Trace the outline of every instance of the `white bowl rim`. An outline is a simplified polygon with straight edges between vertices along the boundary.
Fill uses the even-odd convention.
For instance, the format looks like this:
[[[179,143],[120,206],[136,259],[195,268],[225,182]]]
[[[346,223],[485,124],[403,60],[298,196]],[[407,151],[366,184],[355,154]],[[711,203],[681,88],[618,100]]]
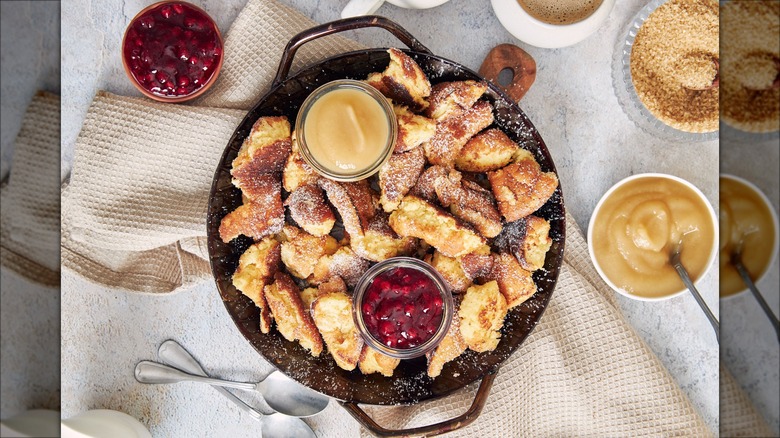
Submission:
[[[720,178],[730,179],[741,183],[756,193],[768,209],[770,213],[775,231],[774,236],[773,248],[769,262],[763,274],[755,281],[755,285],[761,282],[769,273],[772,267],[776,262],[780,248],[780,221],[773,205],[764,192],[753,183],[741,177],[731,174],[721,173]],[[721,300],[730,300],[742,295],[749,290],[746,285],[745,288],[724,297],[720,297]]]
[[[699,188],[690,182],[680,177],[670,174],[650,172],[632,175],[622,179],[609,188],[601,198],[594,209],[589,222],[587,233],[588,252],[592,263],[599,275],[615,292],[632,299],[642,301],[663,301],[677,297],[687,292],[687,287],[683,286],[682,290],[658,297],[644,297],[631,294],[619,287],[609,279],[600,266],[596,259],[592,243],[593,230],[596,216],[606,199],[618,188],[633,180],[645,178],[662,178],[672,180],[680,183],[691,189],[704,201],[713,223],[714,238],[712,248],[706,264],[706,268],[694,283],[695,286],[706,277],[714,265],[719,253],[719,221],[712,204]]]
[[[567,47],[579,43],[598,30],[608,17],[613,9],[616,0],[603,0],[601,5],[588,17],[580,21],[571,24],[559,25],[550,24],[534,18],[523,9],[516,0],[491,0],[491,5],[498,20],[507,31],[519,40],[536,47],[550,49]]]
[[[451,0],[427,0],[431,3],[428,5],[419,7],[408,5],[407,2],[409,0],[387,0],[387,2],[392,4],[395,6],[407,9],[415,9],[420,10],[433,8],[441,5]],[[418,0],[411,0],[412,3]]]

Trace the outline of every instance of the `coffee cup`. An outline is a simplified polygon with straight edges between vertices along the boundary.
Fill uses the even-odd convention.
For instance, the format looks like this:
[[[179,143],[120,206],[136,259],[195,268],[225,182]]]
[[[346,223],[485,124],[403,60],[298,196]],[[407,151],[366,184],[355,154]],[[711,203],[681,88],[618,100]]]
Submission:
[[[593,33],[602,25],[609,15],[616,0],[491,0],[492,7],[501,24],[514,36],[525,43],[542,48],[557,48],[569,46],[579,43]]]

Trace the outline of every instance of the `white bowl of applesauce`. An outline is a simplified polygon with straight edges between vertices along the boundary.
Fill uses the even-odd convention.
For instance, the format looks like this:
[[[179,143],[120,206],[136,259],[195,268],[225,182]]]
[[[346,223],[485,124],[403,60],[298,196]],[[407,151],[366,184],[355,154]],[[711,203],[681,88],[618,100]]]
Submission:
[[[742,178],[731,175],[721,174],[720,180],[719,224],[720,232],[719,282],[721,298],[728,298],[749,290],[731,263],[731,256],[742,240],[742,248],[741,261],[755,282],[758,283],[764,278],[775,263],[780,245],[780,238],[777,214],[765,194],[752,183]]]
[[[371,86],[356,80],[344,79],[326,83],[313,91],[302,104],[296,120],[295,133],[297,146],[303,159],[316,171],[327,178],[339,181],[357,181],[368,177],[376,173],[392,154],[397,136],[397,120],[391,104],[380,92]]]
[[[649,301],[668,299],[684,293],[687,289],[669,262],[670,253],[677,244],[681,242],[681,260],[695,284],[703,277],[713,264],[718,252],[718,222],[714,209],[703,193],[691,183],[676,176],[657,173],[646,173],[628,177],[615,184],[606,192],[598,203],[590,219],[587,236],[590,256],[598,273],[610,287],[617,292],[630,298]]]

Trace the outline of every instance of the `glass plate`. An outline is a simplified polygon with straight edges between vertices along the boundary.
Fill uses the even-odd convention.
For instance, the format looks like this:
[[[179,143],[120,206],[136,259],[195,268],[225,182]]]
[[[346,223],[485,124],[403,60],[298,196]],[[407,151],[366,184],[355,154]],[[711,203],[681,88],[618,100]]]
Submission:
[[[638,31],[650,15],[668,0],[652,0],[634,16],[618,41],[613,60],[613,86],[621,108],[636,125],[649,134],[673,142],[701,142],[719,139],[719,131],[700,133],[689,132],[676,129],[664,123],[649,112],[636,93],[630,70],[630,61],[631,51]]]

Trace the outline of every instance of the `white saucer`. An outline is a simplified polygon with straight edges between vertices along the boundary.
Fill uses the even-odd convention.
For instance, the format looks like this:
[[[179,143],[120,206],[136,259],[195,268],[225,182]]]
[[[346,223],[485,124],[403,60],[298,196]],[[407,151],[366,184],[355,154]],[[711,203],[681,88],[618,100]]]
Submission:
[[[426,9],[436,7],[450,0],[385,0],[389,3],[399,7],[410,9]]]
[[[596,31],[603,23],[609,15],[614,6],[615,0],[605,0],[594,13],[584,20],[568,25],[552,25],[538,20],[530,16],[519,4],[516,0],[490,0],[495,14],[503,26],[516,38],[528,44],[542,48],[559,48],[573,45],[583,40]],[[387,0],[393,3],[400,0]]]

